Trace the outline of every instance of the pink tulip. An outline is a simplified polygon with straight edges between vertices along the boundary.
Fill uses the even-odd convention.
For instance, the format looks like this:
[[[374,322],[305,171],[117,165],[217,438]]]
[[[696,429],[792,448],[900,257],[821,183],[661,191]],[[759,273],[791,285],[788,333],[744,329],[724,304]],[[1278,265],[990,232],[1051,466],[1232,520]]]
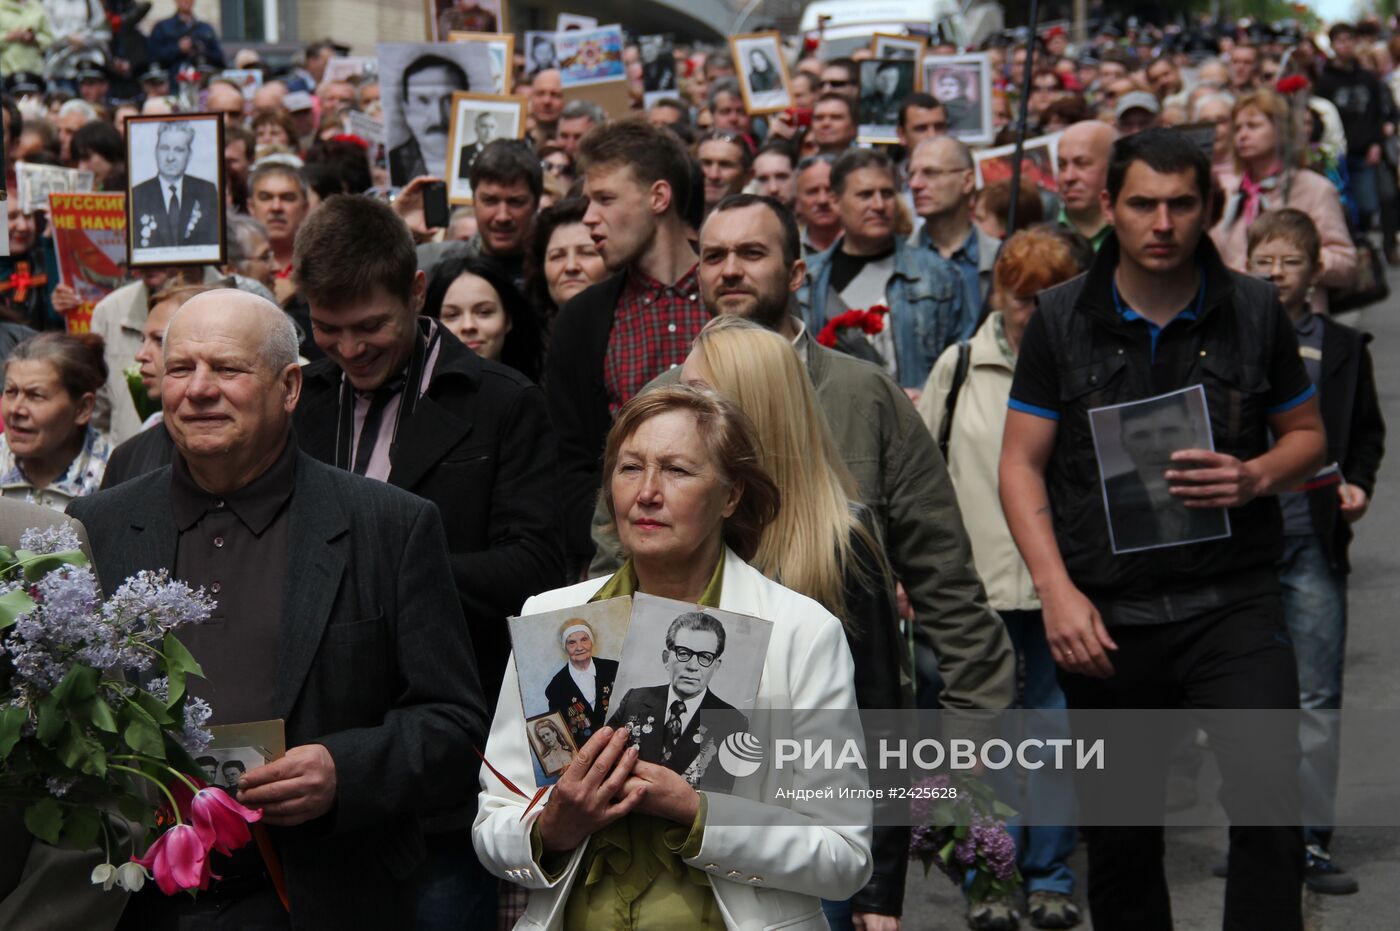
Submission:
[[[162,892],[167,895],[174,895],[178,890],[206,889],[211,875],[207,846],[194,828],[187,824],[177,824],[158,837],[144,858],[133,858],[135,862],[149,869]]]
[[[236,801],[229,793],[217,788],[207,787],[201,789],[194,795],[190,805],[190,819],[204,846],[225,855],[229,855],[249,842],[251,835],[248,824],[260,820],[262,816],[262,811],[247,808]]]

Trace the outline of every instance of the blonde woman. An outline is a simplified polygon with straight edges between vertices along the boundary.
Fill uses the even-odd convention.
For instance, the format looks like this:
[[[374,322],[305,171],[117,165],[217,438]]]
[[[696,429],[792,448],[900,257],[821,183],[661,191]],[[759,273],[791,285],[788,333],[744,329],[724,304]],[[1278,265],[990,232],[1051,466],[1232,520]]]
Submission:
[[[1209,233],[1227,268],[1247,274],[1247,230],[1263,212],[1288,206],[1301,210],[1314,220],[1322,239],[1321,267],[1311,302],[1313,312],[1327,312],[1326,287],[1348,287],[1355,279],[1358,255],[1348,230],[1337,189],[1322,175],[1301,167],[1302,143],[1294,144],[1291,156],[1286,156],[1289,110],[1288,99],[1270,90],[1259,90],[1240,96],[1233,106],[1230,125],[1234,170],[1219,177],[1226,199],[1223,217]]]
[[[735,404],[754,424],[764,467],[780,491],[782,508],[761,534],[751,565],[770,579],[811,598],[842,620],[854,661],[856,702],[861,709],[908,707],[912,697],[902,694],[895,671],[906,661],[899,632],[891,573],[874,533],[871,513],[856,503],[854,483],[833,442],[804,366],[790,343],[779,334],[738,316],[720,316],[710,321],[700,333],[681,373],[687,385],[713,390]],[[908,830],[903,828],[874,829],[874,872],[871,882],[849,901],[823,903],[833,929],[850,928],[853,913],[863,915],[867,927],[894,927],[901,909],[907,858]]]

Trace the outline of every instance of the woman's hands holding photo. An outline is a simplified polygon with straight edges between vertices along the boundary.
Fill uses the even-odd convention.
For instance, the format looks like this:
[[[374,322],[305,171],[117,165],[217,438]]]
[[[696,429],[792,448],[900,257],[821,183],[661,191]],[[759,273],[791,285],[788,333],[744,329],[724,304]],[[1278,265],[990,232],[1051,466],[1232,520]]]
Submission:
[[[637,766],[638,750],[628,744],[628,729],[603,727],[578,752],[553,789],[537,823],[544,849],[551,851],[572,850],[594,833],[629,813],[641,803],[648,793],[651,783],[632,777]]]

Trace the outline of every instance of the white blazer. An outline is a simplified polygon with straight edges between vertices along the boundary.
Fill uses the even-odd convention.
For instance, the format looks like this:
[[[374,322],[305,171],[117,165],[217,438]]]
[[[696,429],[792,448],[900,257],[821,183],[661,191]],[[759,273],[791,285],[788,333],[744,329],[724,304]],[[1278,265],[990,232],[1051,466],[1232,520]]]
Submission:
[[[735,791],[746,796],[707,793],[709,811],[701,849],[687,864],[708,872],[722,918],[730,931],[816,931],[827,928],[819,898],[846,899],[863,887],[872,873],[870,805],[862,804],[864,822],[854,827],[830,827],[820,823],[833,804],[827,800],[775,799],[778,789],[864,789],[868,783],[862,770],[852,768],[822,779],[790,764],[779,771],[766,766],[763,779],[738,780]],[[754,709],[855,709],[853,664],[840,621],[814,601],[769,580],[726,548],[720,608],[769,620],[774,625]],[[526,801],[508,790],[483,766],[479,809],[473,828],[474,848],[487,871],[530,889],[529,904],[516,929],[557,929],[562,927],[565,901],[579,869],[586,845],[579,846],[561,877],[551,884],[532,855],[530,832],[541,805],[522,821]],[[513,655],[508,664],[485,755],[498,770],[528,794],[535,786]],[[535,596],[524,605],[522,615],[585,604],[607,581],[603,577]],[[793,715],[794,737],[803,738],[804,716]]]

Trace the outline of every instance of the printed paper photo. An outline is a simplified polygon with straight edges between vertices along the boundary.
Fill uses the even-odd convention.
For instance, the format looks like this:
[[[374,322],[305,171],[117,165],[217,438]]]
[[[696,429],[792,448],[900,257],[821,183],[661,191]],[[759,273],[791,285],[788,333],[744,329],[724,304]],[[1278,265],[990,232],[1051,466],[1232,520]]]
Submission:
[[[985,53],[959,55],[928,55],[923,60],[923,89],[942,103],[948,116],[949,134],[970,145],[987,145],[995,136],[992,112],[992,69],[990,57]]]
[[[622,58],[624,43],[621,27],[615,24],[591,29],[555,33],[555,48],[563,87],[578,86],[626,79],[625,68]]]
[[[129,170],[127,241],[129,266],[223,263],[225,254],[225,208],[223,165],[223,120],[220,114],[182,114],[172,115],[129,117],[126,136]]]
[[[385,136],[389,152],[390,181],[393,186],[403,186],[416,177],[424,175],[443,177],[447,169],[452,95],[457,92],[487,93],[494,85],[490,51],[481,43],[420,43],[377,45]]]

